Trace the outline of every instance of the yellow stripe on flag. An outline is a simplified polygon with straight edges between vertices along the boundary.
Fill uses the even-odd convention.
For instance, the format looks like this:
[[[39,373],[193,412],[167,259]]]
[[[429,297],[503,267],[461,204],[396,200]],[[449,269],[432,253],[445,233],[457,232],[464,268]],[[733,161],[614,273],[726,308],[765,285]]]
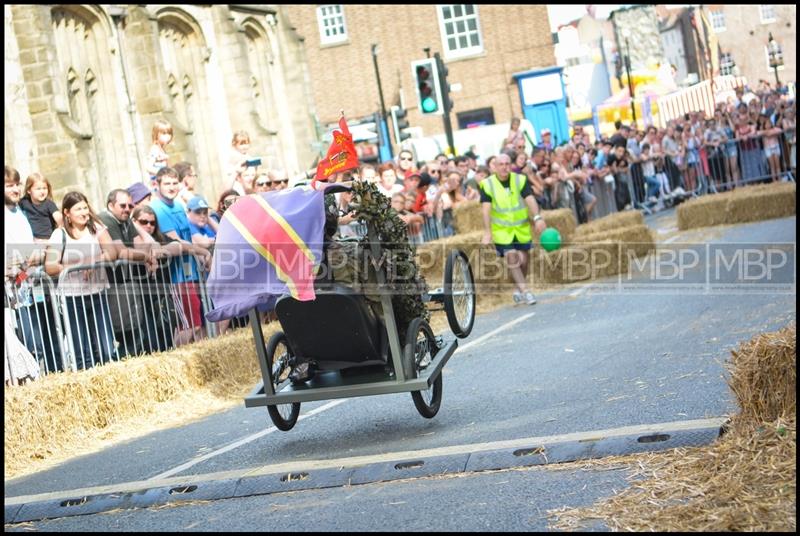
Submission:
[[[243,236],[251,246],[269,262],[274,267],[279,278],[286,283],[292,296],[297,299],[299,295],[295,283],[280,267],[270,252],[257,240],[247,228],[235,215],[232,210],[227,210],[225,216]]]
[[[305,242],[299,237],[295,231],[282,216],[259,195],[258,194],[249,196],[256,200],[259,204],[269,215],[275,222],[279,224],[313,265],[315,265],[316,261],[313,254],[309,249]]]

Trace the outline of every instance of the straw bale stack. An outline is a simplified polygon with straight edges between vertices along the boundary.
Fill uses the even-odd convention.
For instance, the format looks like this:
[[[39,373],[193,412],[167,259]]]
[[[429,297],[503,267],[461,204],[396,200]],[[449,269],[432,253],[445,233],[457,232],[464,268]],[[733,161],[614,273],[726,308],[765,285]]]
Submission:
[[[693,199],[680,205],[677,210],[678,220],[678,229],[683,230],[693,228],[725,224],[743,223],[785,217],[796,214],[796,183],[772,183],[771,184],[743,187],[730,192]]]
[[[619,212],[614,213],[578,226],[572,238],[575,241],[583,240],[584,236],[598,233],[614,229],[645,224],[643,214],[636,210]]]
[[[534,282],[547,284],[563,284],[615,275],[627,272],[630,259],[645,256],[655,249],[655,242],[650,230],[646,225],[640,224],[606,230],[602,230],[573,239],[572,243],[565,241],[561,249],[548,253],[537,247],[530,254],[530,272]],[[473,270],[473,274],[479,292],[490,292],[506,287],[513,282],[509,274],[503,275],[503,264],[499,262],[493,246],[481,245],[482,231],[468,233],[426,243],[417,247],[417,263],[431,289],[441,285],[447,256],[452,249],[461,249],[467,256]],[[616,222],[626,222],[624,218]]]
[[[481,206],[480,201],[468,201],[461,204],[453,209],[454,228],[458,234],[466,234],[483,230],[483,224]]]
[[[139,357],[79,372],[49,375],[23,387],[6,387],[4,404],[5,414],[5,467],[8,475],[30,460],[48,458],[55,452],[115,423],[147,415],[159,403],[175,399],[185,390],[202,389],[217,396],[239,396],[242,389],[251,387],[260,376],[250,327],[222,337],[206,340],[165,353]],[[276,323],[263,327],[266,338],[275,330]]]
[[[796,411],[796,333],[795,326],[790,326],[778,332],[762,334],[743,344],[737,349],[732,351],[732,359],[727,366],[730,376],[728,383],[737,398],[741,411],[734,419],[745,423],[758,424],[784,418]]]
[[[680,448],[670,452],[621,457],[610,460],[582,463],[584,468],[590,470],[598,464],[614,463],[617,467],[629,469],[630,487],[619,494],[587,508],[552,510],[550,514],[555,520],[551,528],[563,530],[580,530],[587,521],[600,519],[615,531],[723,532],[796,531],[796,326],[792,324],[777,332],[759,335],[732,352],[730,385],[737,397],[741,411],[735,416],[726,434],[714,444],[706,447]]]
[[[468,234],[478,231],[483,231],[483,223],[481,205],[479,201],[470,201],[464,203],[453,209],[454,226],[458,234]],[[542,210],[541,214],[549,227],[553,227],[558,230],[563,240],[569,239],[575,231],[576,223],[573,213],[571,209],[558,209],[554,210]],[[534,239],[538,239],[538,233],[535,233]]]

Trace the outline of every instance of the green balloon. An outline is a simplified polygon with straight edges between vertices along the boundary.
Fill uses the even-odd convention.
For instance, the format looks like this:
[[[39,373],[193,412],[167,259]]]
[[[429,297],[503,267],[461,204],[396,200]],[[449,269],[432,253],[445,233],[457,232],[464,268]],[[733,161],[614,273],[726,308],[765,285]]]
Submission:
[[[542,233],[540,237],[540,243],[543,249],[549,252],[559,249],[561,245],[561,237],[557,229],[552,227],[550,228],[546,228]]]

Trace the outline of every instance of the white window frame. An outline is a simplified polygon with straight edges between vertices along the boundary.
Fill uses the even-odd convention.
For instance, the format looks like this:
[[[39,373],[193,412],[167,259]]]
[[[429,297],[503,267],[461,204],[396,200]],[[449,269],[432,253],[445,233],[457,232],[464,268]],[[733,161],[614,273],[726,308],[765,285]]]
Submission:
[[[769,46],[765,45],[764,47],[766,60],[766,64],[768,72],[773,72],[774,68],[770,65],[770,61]],[[784,64],[777,67],[777,71],[783,71],[785,67],[785,59]],[[779,46],[781,52],[781,56],[783,56],[782,51],[782,47]]]
[[[347,25],[344,10],[344,5],[340,4],[331,4],[327,5],[319,5],[316,10],[317,16],[318,28],[320,36],[320,45],[327,45],[340,43],[348,41]],[[326,22],[330,22],[330,24],[338,32],[342,32],[336,35],[330,36],[326,35]],[[336,8],[337,6],[340,12],[332,14],[325,12],[329,9]],[[341,22],[340,28],[336,20],[340,16]]]
[[[444,16],[444,8],[449,6],[452,10],[455,5],[438,5],[436,6],[443,51],[445,59],[451,59],[475,56],[484,53],[483,41],[480,22],[478,5],[471,4],[475,12],[471,15],[464,15],[454,21],[452,18],[445,21]],[[478,45],[470,45],[465,48],[458,48],[455,50],[450,50],[448,43],[448,36],[445,26],[447,22],[455,24],[459,21],[464,21],[466,26],[466,21],[473,17],[475,21],[476,30],[467,30],[467,34],[468,39],[472,32],[477,32],[478,41]],[[465,35],[456,33],[455,35]],[[461,5],[462,7],[467,5]]]
[[[726,21],[725,12],[720,9],[715,10],[710,10],[710,12],[712,27],[715,33],[721,33],[726,31]]]
[[[759,9],[760,21],[763,24],[772,23],[776,21],[776,16],[775,5],[759,5]],[[765,6],[771,8],[771,12],[772,16],[771,18],[764,18],[764,10]]]
[[[728,52],[723,52],[719,58],[720,70],[720,75],[733,75],[735,68],[735,63],[733,59],[732,53]],[[727,73],[723,73],[722,70],[728,66],[723,63],[727,56],[730,60],[734,66],[730,68],[731,72]]]

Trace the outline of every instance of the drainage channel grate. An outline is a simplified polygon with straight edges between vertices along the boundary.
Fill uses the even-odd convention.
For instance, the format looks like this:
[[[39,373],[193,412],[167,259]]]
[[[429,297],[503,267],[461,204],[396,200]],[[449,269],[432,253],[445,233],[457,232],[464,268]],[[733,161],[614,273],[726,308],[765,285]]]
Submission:
[[[702,427],[623,435],[596,433],[581,439],[545,442],[528,447],[455,454],[393,463],[380,462],[361,466],[344,472],[343,468],[318,471],[282,473],[277,479],[275,474],[247,478],[179,485],[171,488],[154,488],[121,494],[93,495],[75,495],[66,499],[33,501],[20,505],[6,505],[6,523],[11,523],[98,513],[119,508],[147,507],[187,497],[209,500],[283,492],[289,487],[300,489],[312,489],[386,481],[413,475],[422,476],[462,472],[466,473],[526,466],[565,463],[585,459],[593,459],[710,444],[722,434],[725,425],[706,425]]]

